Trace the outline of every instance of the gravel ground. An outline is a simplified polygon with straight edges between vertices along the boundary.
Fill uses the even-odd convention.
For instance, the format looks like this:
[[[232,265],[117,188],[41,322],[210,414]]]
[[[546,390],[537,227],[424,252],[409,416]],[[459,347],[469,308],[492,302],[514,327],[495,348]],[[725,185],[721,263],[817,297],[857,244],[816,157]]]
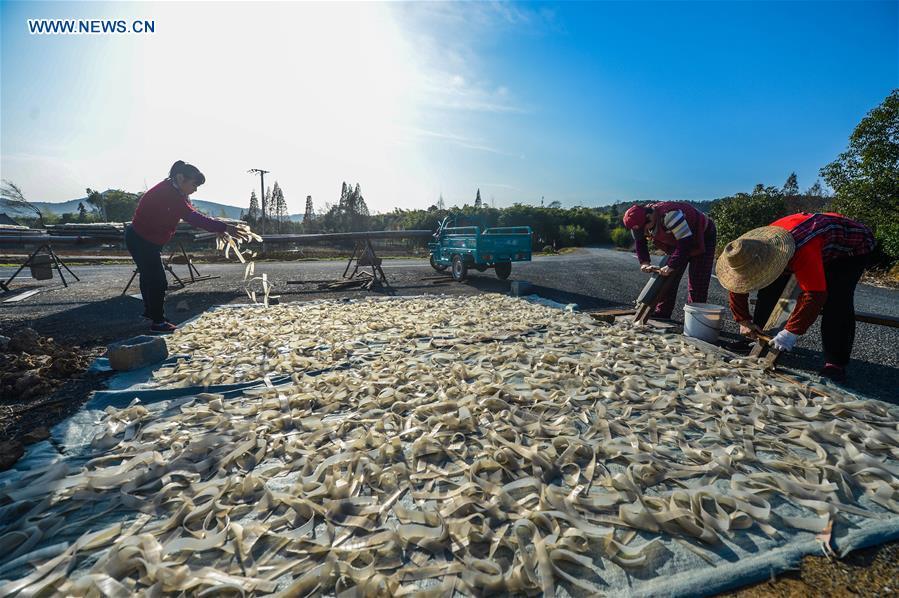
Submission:
[[[6,295],[0,295],[0,334],[8,335],[26,326],[44,335],[91,350],[124,338],[145,333],[148,325],[139,317],[143,302],[121,293],[132,272],[131,266],[107,265],[72,268],[81,279],[66,288],[56,279],[42,282],[20,277],[14,284],[14,290],[41,289],[39,293],[18,303],[5,303]],[[560,302],[577,303],[581,309],[630,307],[647,279],[638,270],[632,254],[599,248],[591,248],[560,256],[537,256],[531,263],[514,264],[511,280],[529,280],[540,295]],[[467,284],[457,284],[433,271],[425,260],[385,260],[384,267],[392,288],[375,293],[362,291],[320,291],[317,283],[336,281],[344,271],[345,260],[313,262],[257,262],[256,274],[266,272],[282,302],[345,297],[363,297],[378,293],[403,295],[430,294],[460,295],[487,292],[509,293],[510,281],[499,281],[492,272],[472,273]],[[855,595],[895,595],[899,544],[894,543],[859,551],[840,561],[808,556],[799,571],[728,595],[746,598],[762,596]],[[899,404],[899,329],[859,323],[847,389],[875,398]],[[248,302],[243,290],[243,267],[238,264],[201,264],[200,273],[219,277],[169,292],[166,305],[169,318],[179,323],[215,305]],[[74,402],[61,410],[56,396],[47,400],[55,410],[32,410],[26,426],[52,425],[74,409],[100,381],[88,380],[71,385],[57,393]],[[820,330],[817,324],[801,339],[796,351],[781,358],[783,367],[814,374],[822,365]],[[899,316],[899,291],[861,284],[856,293],[857,310]],[[726,305],[726,293],[713,278],[708,302]],[[674,319],[682,323],[687,283],[682,281]],[[726,322],[724,337],[736,340],[736,325]],[[14,269],[0,266],[0,278],[6,279]],[[184,266],[176,266],[179,276],[187,271]],[[136,284],[128,292],[139,293]],[[303,281],[288,286],[287,281]]]

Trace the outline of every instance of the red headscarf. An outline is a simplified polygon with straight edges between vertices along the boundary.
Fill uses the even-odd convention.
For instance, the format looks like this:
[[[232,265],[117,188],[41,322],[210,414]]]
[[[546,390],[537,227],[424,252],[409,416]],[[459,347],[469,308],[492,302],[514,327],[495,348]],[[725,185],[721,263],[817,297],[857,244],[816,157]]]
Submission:
[[[638,230],[644,228],[647,218],[647,208],[643,206],[634,205],[626,211],[623,217],[623,223],[625,227],[630,230]]]

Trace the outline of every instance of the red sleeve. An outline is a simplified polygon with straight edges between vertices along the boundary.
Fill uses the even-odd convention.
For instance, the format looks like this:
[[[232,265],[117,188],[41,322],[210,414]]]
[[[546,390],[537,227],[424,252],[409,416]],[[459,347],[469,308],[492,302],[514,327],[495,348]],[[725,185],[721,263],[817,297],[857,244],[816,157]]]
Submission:
[[[183,204],[183,211],[180,217],[196,228],[201,228],[210,232],[220,233],[225,232],[227,227],[224,222],[208,217],[196,211],[186,198]]]
[[[803,291],[798,297],[796,306],[792,312],[785,326],[787,330],[797,335],[803,335],[815,321],[820,313],[826,301],[827,295],[827,291]]]
[[[635,242],[635,249],[636,255],[640,264],[647,264],[651,263],[647,242],[642,232],[631,231]]]
[[[731,292],[729,294],[729,304],[732,314],[734,315],[735,321],[740,322],[752,320],[749,310],[748,301],[748,294],[739,294]]]
[[[690,253],[694,239],[691,235],[678,240],[676,247],[667,264],[672,270],[677,270],[686,265],[689,259]]]

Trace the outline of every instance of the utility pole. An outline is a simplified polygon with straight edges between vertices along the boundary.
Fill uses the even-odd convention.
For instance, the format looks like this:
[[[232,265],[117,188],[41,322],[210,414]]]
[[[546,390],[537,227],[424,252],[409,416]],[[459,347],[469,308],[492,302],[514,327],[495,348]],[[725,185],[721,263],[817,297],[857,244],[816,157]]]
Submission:
[[[265,220],[266,216],[265,207],[266,206],[265,197],[264,174],[271,172],[254,168],[247,171],[249,173],[257,173],[260,175],[261,187],[260,203],[261,209],[261,234],[265,234]]]

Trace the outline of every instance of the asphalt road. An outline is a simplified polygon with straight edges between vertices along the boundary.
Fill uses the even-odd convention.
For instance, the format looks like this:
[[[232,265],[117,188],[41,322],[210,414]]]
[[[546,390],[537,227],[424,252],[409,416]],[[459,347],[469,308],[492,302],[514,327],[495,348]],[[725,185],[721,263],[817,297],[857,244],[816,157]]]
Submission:
[[[511,279],[531,281],[540,295],[564,303],[577,303],[582,310],[630,306],[648,278],[638,270],[633,254],[600,248],[587,248],[562,256],[537,256],[532,263],[515,263],[510,281],[499,281],[492,272],[472,272],[467,283],[459,284],[433,271],[425,260],[385,260],[384,267],[392,288],[379,293],[406,295],[431,293],[451,295],[487,292],[509,293]],[[0,295],[0,334],[7,334],[25,325],[61,341],[84,346],[100,345],[146,332],[146,324],[139,318],[143,304],[135,298],[120,295],[133,269],[129,266],[73,266],[81,281],[64,288],[57,277],[50,281],[16,279],[12,289],[42,289],[39,293],[15,304],[4,301],[14,294]],[[847,388],[872,397],[899,403],[899,329],[859,323]],[[256,275],[266,272],[282,302],[373,295],[367,291],[320,291],[317,283],[337,280],[344,271],[345,260],[298,262],[263,262],[256,264]],[[243,290],[243,266],[236,264],[199,264],[201,274],[220,276],[168,292],[167,313],[173,321],[182,321],[214,305],[249,301]],[[796,350],[781,359],[782,366],[815,373],[824,365],[817,323],[800,341]],[[855,296],[858,310],[899,316],[899,291],[860,284]],[[726,305],[726,293],[713,278],[708,302]],[[682,282],[674,319],[682,323],[687,280]],[[725,328],[725,337],[735,338],[736,327],[729,319]],[[4,280],[13,272],[12,268],[0,268],[0,275]],[[178,275],[186,274],[186,266],[175,266]],[[184,300],[186,309],[175,307]],[[135,283],[129,293],[139,292]]]

